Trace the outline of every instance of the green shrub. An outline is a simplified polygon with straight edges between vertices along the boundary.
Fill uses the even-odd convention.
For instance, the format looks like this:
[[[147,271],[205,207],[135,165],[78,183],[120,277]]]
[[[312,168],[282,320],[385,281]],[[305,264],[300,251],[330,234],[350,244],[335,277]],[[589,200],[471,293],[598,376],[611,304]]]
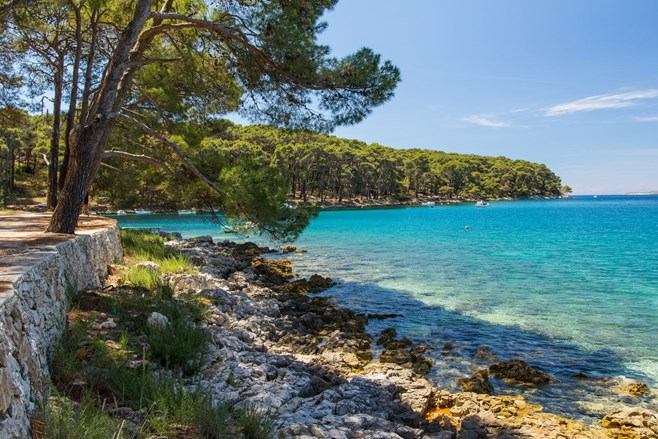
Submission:
[[[245,439],[267,439],[273,437],[276,419],[270,411],[265,412],[251,404],[247,404],[240,407],[236,408],[235,415],[235,424],[242,432]]]
[[[228,403],[213,405],[210,398],[204,398],[203,402],[197,411],[195,421],[200,437],[204,439],[225,439],[228,435],[226,426],[230,418],[231,405]]]
[[[147,326],[146,330],[147,342],[150,348],[152,358],[161,365],[172,370],[180,370],[186,375],[191,375],[203,365],[203,359],[209,341],[206,331],[188,320],[185,315],[180,315],[180,308],[174,306],[168,308],[177,310],[175,312],[163,310],[170,322],[165,326]]]
[[[150,268],[137,266],[132,266],[126,274],[124,279],[132,286],[138,288],[144,288],[149,290],[153,290],[157,288],[161,285],[160,275],[159,271]]]
[[[160,259],[164,259],[167,254],[167,250],[164,244],[164,238],[158,235],[142,230],[131,230],[121,229],[121,238],[124,250],[125,256],[142,261]]]
[[[171,255],[157,261],[160,266],[162,272],[179,274],[186,273],[192,273],[195,271],[194,267],[186,257],[179,255]]]
[[[96,407],[96,401],[89,396],[85,397],[81,403],[75,403],[67,398],[59,396],[51,396],[44,414],[43,437],[47,439],[120,439],[127,438],[123,430],[124,423],[111,418]]]
[[[166,433],[170,431],[172,425],[178,426],[183,425],[190,428],[196,424],[198,413],[204,405],[205,398],[199,386],[187,390],[181,381],[165,374],[161,374],[157,380],[157,393],[153,395],[152,416],[149,417],[149,428],[158,433]]]
[[[150,367],[146,365],[133,368],[126,365],[114,365],[116,366],[105,370],[105,374],[99,374],[95,377],[99,382],[95,384],[106,383],[112,393],[121,399],[123,403],[136,410],[150,407],[156,399],[160,383]]]
[[[50,360],[49,369],[52,381],[59,389],[64,391],[81,375],[81,361],[78,357],[78,349],[81,344],[89,338],[87,332],[90,326],[89,322],[83,322],[78,320],[68,328],[54,346]]]

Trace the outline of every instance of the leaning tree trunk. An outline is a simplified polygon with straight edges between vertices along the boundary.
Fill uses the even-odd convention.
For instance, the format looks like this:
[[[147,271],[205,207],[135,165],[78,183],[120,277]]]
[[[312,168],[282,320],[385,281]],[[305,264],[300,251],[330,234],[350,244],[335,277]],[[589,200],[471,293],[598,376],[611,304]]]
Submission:
[[[69,164],[62,189],[59,193],[57,204],[46,232],[73,234],[75,230],[85,196],[91,183],[98,172],[103,154],[104,148],[115,120],[111,118],[101,118],[83,129],[80,136],[72,147]]]
[[[81,207],[88,189],[98,171],[111,131],[115,124],[122,105],[126,98],[136,71],[136,61],[142,54],[155,34],[149,39],[143,39],[138,46],[139,35],[149,17],[152,0],[138,0],[131,20],[123,31],[115,48],[106,70],[100,88],[89,109],[90,114],[83,119],[87,121],[71,144],[68,167],[62,188],[57,199],[57,203],[46,232],[74,234]],[[172,0],[167,0],[164,7],[169,7]],[[156,26],[160,23],[155,19],[152,25]]]

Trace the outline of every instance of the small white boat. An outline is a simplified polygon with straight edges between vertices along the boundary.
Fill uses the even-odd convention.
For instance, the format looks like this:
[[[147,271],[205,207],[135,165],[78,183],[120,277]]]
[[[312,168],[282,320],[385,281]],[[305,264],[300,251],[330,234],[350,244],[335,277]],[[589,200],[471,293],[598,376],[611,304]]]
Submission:
[[[237,227],[233,226],[228,226],[224,225],[220,227],[224,233],[239,233],[239,229]]]
[[[135,214],[140,215],[147,215],[152,213],[151,211],[142,209],[136,209],[135,212]]]
[[[122,209],[118,210],[117,210],[116,214],[119,215],[126,215],[126,211]]]
[[[185,209],[187,210],[178,210],[177,214],[178,213],[180,215],[186,215],[193,214],[197,213],[193,210]]]
[[[480,200],[476,202],[475,207],[485,207],[490,206],[488,205],[490,204],[485,201]]]
[[[429,201],[421,203],[421,206],[429,207],[433,207],[436,206],[436,202],[432,201]]]

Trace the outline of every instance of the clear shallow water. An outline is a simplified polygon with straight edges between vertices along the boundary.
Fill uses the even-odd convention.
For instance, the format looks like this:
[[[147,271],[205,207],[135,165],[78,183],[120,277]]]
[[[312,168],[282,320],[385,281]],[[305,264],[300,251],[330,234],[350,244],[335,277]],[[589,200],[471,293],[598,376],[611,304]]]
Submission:
[[[357,310],[368,313],[400,313],[403,317],[370,323],[373,333],[394,325],[401,334],[428,345],[436,364],[431,375],[440,385],[456,390],[456,380],[486,365],[475,358],[477,348],[486,345],[501,359],[521,358],[559,378],[556,384],[539,389],[524,389],[524,396],[554,412],[595,418],[624,399],[610,391],[611,383],[598,382],[599,378],[623,376],[641,380],[655,386],[658,381],[658,197],[603,196],[555,200],[492,202],[488,208],[475,208],[473,204],[401,209],[324,211],[311,225],[296,245],[310,252],[291,256],[300,274],[322,273],[340,281],[339,285],[324,293]],[[186,237],[207,234],[223,239],[228,236],[200,215],[119,216],[121,226],[160,227],[169,231],[179,231]],[[496,393],[518,393],[519,389],[495,382]],[[593,379],[574,379],[578,372]],[[653,405],[649,399],[630,402]]]

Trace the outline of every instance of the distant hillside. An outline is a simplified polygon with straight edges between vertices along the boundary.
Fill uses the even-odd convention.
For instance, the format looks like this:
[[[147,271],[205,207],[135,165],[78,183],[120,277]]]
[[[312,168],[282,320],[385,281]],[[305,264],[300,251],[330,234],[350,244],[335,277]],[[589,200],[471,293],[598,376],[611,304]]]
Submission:
[[[624,194],[626,195],[658,195],[658,189],[657,191],[641,192],[630,192]]]
[[[371,198],[376,199],[391,197],[399,199],[412,197],[487,198],[555,197],[561,195],[561,179],[544,165],[521,160],[418,149],[405,150],[309,132],[282,130],[266,126],[245,126],[231,125],[214,139],[207,139],[206,143],[234,157],[247,155],[279,168],[288,180],[290,195],[302,199],[309,195],[319,199]]]
[[[185,149],[186,156],[209,178],[231,191],[243,191],[236,199],[243,199],[252,192],[244,192],[246,185],[255,188],[260,184],[270,185],[268,190],[258,195],[267,198],[280,190],[288,192],[289,199],[339,203],[344,201],[383,202],[433,198],[454,199],[560,197],[562,187],[560,178],[544,165],[522,160],[417,149],[400,149],[306,131],[293,131],[264,126],[241,126],[221,119],[209,127],[188,123],[172,126],[172,134]],[[158,153],[161,161],[170,163],[164,170],[138,162],[110,157],[95,182],[93,196],[105,196],[116,208],[146,207],[165,210],[195,207],[207,193],[203,185],[194,183],[195,178],[181,179],[187,173],[170,153],[150,145],[151,139],[126,132],[112,139],[117,148],[139,155],[144,153],[146,146],[150,155]],[[257,174],[265,169],[270,170],[268,184]],[[222,199],[208,202],[221,206]]]

